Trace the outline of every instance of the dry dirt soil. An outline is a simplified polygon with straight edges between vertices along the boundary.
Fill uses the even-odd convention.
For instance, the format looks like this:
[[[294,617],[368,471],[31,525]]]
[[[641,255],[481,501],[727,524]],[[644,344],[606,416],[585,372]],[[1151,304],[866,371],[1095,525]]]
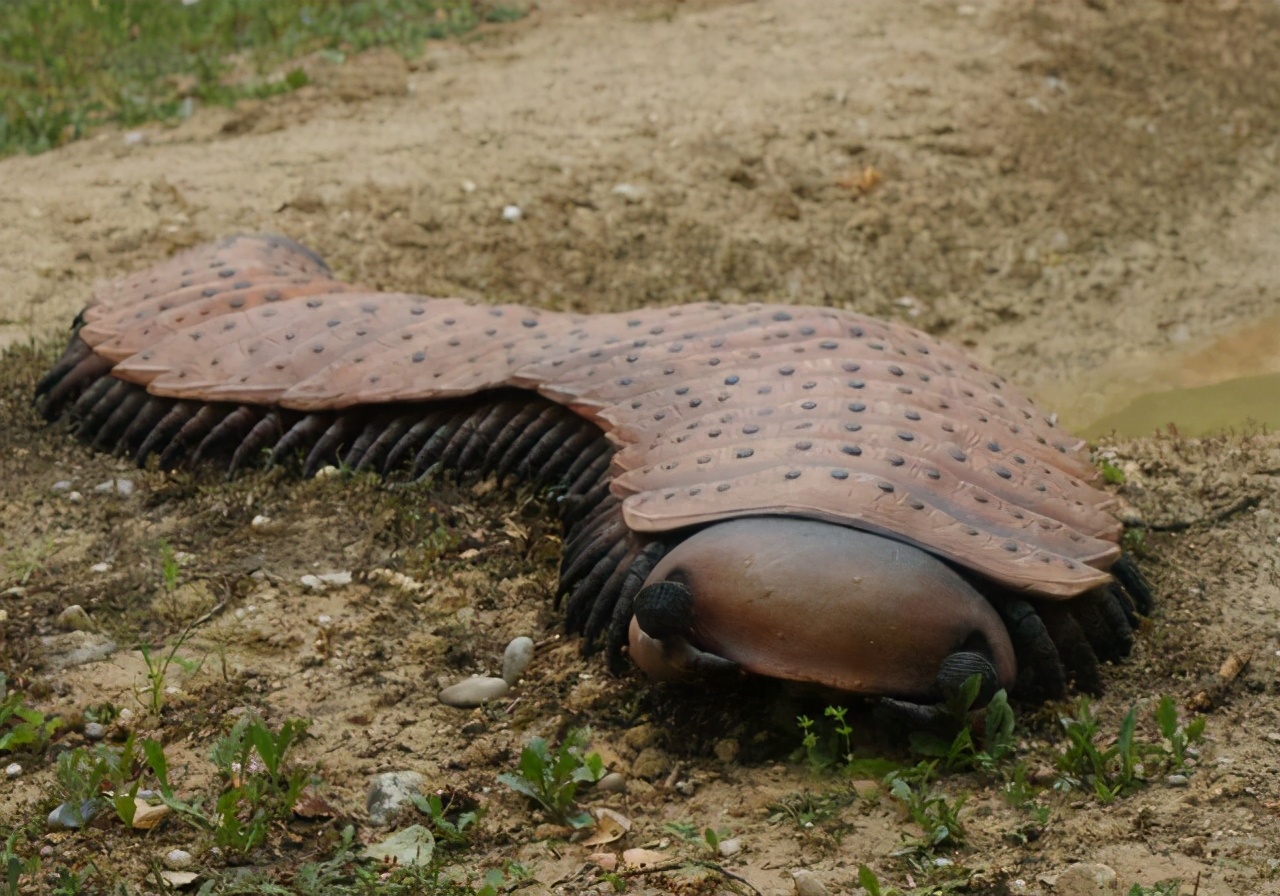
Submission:
[[[1280,893],[1280,438],[1256,430],[1190,440],[1173,432],[1104,444],[1127,476],[1121,490],[1145,524],[1141,563],[1160,600],[1130,660],[1109,670],[1096,710],[1109,737],[1137,704],[1142,738],[1157,739],[1149,717],[1160,694],[1187,708],[1206,689],[1210,708],[1201,756],[1185,782],[1154,782],[1111,804],[1046,788],[1044,825],[1001,799],[999,775],[944,775],[937,787],[962,807],[967,843],[913,863],[895,853],[915,829],[891,797],[795,760],[797,712],[821,713],[822,705],[777,692],[691,693],[613,675],[559,632],[552,602],[559,532],[538,496],[475,485],[391,492],[375,481],[252,473],[229,483],[206,471],[167,475],[93,453],[32,413],[30,388],[96,281],[156,263],[180,248],[238,231],[281,231],[320,250],[341,276],[380,288],[592,310],[706,299],[821,302],[906,321],[962,344],[1081,426],[1156,381],[1174,381],[1183,359],[1266,324],[1280,309],[1280,6],[1273,2],[1013,2],[548,0],[519,22],[430,48],[419,61],[376,52],[335,67],[313,62],[313,85],[275,102],[201,111],[179,126],[100,134],[47,155],[0,160],[0,403],[0,669],[43,711],[75,718],[92,703],[131,707],[135,731],[163,739],[180,789],[210,786],[209,743],[248,706],[276,725],[289,716],[313,720],[299,758],[317,766],[339,818],[277,837],[262,864],[295,860],[347,821],[375,840],[363,804],[371,774],[409,768],[488,807],[465,868],[522,862],[538,891],[609,891],[585,862],[593,848],[568,840],[497,782],[529,736],[590,724],[596,749],[630,780],[627,794],[588,798],[631,817],[632,832],[605,850],[647,845],[677,857],[706,857],[664,826],[682,822],[732,833],[743,849],[719,863],[769,896],[793,893],[792,871],[807,867],[833,892],[853,892],[863,862],[887,885],[1005,893],[1082,893],[1072,862],[1106,863],[1122,888],[1180,877],[1182,894]],[[156,855],[194,842],[191,830],[172,820],[144,837],[108,830],[41,835],[46,867],[93,862],[138,885]],[[439,705],[439,685],[497,668],[504,644],[525,633],[540,643],[536,659],[507,703],[468,713]],[[38,823],[58,800],[48,759],[30,758],[21,777],[0,782],[0,828]],[[1020,754],[1040,788],[1052,785],[1064,706],[1020,708]],[[196,619],[181,655],[204,662],[192,675],[171,667],[159,716],[138,702],[146,671],[136,646],[170,644]],[[630,892],[699,892],[735,882],[716,873],[631,877]],[[854,707],[863,750],[910,763],[904,739]],[[805,828],[776,806],[803,793],[837,808]],[[317,594],[301,586],[302,575],[350,570],[355,582]],[[55,619],[71,603],[87,609],[96,631],[67,635]],[[71,646],[120,645],[103,661],[69,666]],[[1233,654],[1249,663],[1229,684],[1213,677]],[[130,497],[94,491],[113,476],[135,483]],[[164,580],[165,544],[181,553],[177,582]],[[84,743],[74,724],[57,742]]]

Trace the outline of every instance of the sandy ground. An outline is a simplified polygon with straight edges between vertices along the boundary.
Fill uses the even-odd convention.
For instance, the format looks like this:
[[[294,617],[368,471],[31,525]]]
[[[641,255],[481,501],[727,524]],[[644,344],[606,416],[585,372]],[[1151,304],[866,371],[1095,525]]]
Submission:
[[[376,52],[331,69],[313,62],[314,85],[271,104],[202,111],[178,127],[106,133],[40,157],[0,160],[0,345],[14,348],[0,366],[0,592],[2,668],[48,711],[75,712],[106,699],[125,706],[144,672],[137,652],[122,648],[105,662],[57,670],[56,613],[79,602],[120,645],[164,642],[215,606],[184,652],[207,660],[155,724],[197,787],[211,734],[237,706],[315,720],[305,758],[318,763],[345,815],[359,821],[369,774],[412,767],[437,786],[476,792],[490,808],[474,865],[519,858],[543,887],[590,888],[592,877],[573,877],[591,850],[535,832],[525,805],[493,784],[529,735],[590,723],[602,754],[632,778],[628,794],[604,799],[637,822],[623,846],[659,844],[672,821],[730,830],[746,847],[724,863],[768,894],[792,893],[791,870],[808,867],[834,892],[854,889],[860,862],[897,887],[927,881],[892,855],[909,827],[890,799],[860,799],[812,829],[770,818],[787,795],[847,788],[785,760],[798,741],[791,698],[680,694],[617,678],[558,638],[552,592],[559,535],[532,496],[465,487],[390,496],[375,483],[254,475],[226,484],[211,476],[136,471],[40,426],[27,401],[48,341],[82,306],[94,281],[154,263],[180,248],[236,231],[279,230],[316,247],[342,276],[374,287],[591,310],[714,298],[825,303],[901,319],[966,346],[1082,427],[1149,391],[1280,371],[1280,8],[1274,3],[1072,3],[558,2],[463,42],[434,45],[412,65]],[[1185,788],[1158,783],[1110,806],[1047,792],[1052,818],[1029,844],[1010,834],[1027,820],[974,775],[944,778],[944,791],[967,794],[968,847],[947,853],[971,892],[1076,893],[1058,875],[1076,860],[1109,864],[1122,887],[1176,877],[1201,894],[1280,892],[1280,714],[1276,702],[1280,647],[1280,439],[1251,432],[1196,440],[1169,434],[1110,445],[1128,476],[1122,490],[1148,524],[1143,564],[1162,600],[1132,660],[1113,670],[1097,711],[1111,730],[1134,702],[1146,713],[1162,693],[1186,702],[1233,651],[1252,660],[1210,713],[1203,758]],[[543,644],[512,704],[471,716],[436,704],[438,683],[496,667],[504,643],[525,633]],[[49,768],[0,784],[0,828],[51,808]],[[1050,763],[1056,738],[1053,709],[1025,715],[1027,761]],[[53,855],[69,863],[112,847],[108,833],[53,837]],[[137,867],[190,835],[177,825],[131,843]],[[302,589],[302,574],[351,569],[357,583],[316,596]],[[178,590],[161,587],[161,542],[188,553]],[[138,486],[128,499],[94,492],[93,485],[119,475]],[[369,576],[386,567],[424,583],[409,591]],[[679,889],[641,876],[631,891]],[[70,479],[82,502],[50,489]]]

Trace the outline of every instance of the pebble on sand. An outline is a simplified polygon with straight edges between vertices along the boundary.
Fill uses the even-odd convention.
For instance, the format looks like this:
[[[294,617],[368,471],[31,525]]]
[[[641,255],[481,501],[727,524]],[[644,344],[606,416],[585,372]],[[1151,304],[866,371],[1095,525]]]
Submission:
[[[473,708],[488,702],[502,698],[508,693],[510,687],[504,679],[489,677],[474,677],[455,684],[442,690],[439,695],[440,703],[458,708]]]
[[[535,646],[531,638],[523,636],[514,639],[510,642],[504,652],[502,672],[502,678],[510,685],[514,686],[532,662]]]
[[[421,794],[425,779],[422,774],[411,770],[401,770],[378,774],[371,783],[366,798],[366,809],[373,824],[379,826],[387,824],[401,807],[411,804],[413,797]]]

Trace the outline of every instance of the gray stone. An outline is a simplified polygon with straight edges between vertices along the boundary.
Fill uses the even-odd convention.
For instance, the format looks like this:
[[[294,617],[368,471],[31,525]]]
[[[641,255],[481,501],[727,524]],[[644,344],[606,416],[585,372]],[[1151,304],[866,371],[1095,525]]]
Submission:
[[[739,853],[742,849],[742,843],[740,838],[734,837],[719,842],[717,850],[722,857],[730,857]]]
[[[56,807],[48,816],[47,825],[50,830],[74,830],[82,828],[90,822],[103,807],[103,801],[96,799],[90,799],[79,803],[65,802]]]
[[[60,480],[52,484],[51,491],[55,493],[60,493],[69,492],[73,486],[72,480]]]
[[[669,758],[664,751],[656,747],[647,747],[639,753],[632,765],[632,773],[634,777],[649,780],[655,780],[665,775],[670,767]]]
[[[626,777],[622,774],[618,772],[610,772],[602,777],[595,785],[597,791],[609,793],[612,792],[621,793],[626,791]]]
[[[829,891],[820,879],[814,874],[807,870],[801,869],[792,872],[797,896],[829,896]]]
[[[94,492],[102,494],[116,494],[121,497],[129,497],[135,492],[135,485],[133,481],[129,479],[111,479],[100,483],[94,487]]]
[[[166,867],[172,870],[184,870],[190,867],[194,864],[194,857],[190,852],[180,849],[173,849],[164,856],[163,862]]]
[[[1107,865],[1092,863],[1076,863],[1061,872],[1054,883],[1054,892],[1060,896],[1100,896],[1117,892],[1117,873]]]
[[[522,636],[514,639],[510,642],[504,652],[502,672],[502,678],[510,685],[514,686],[530,665],[533,659],[535,646],[531,638]]]
[[[379,826],[387,824],[401,807],[412,804],[413,796],[421,794],[425,779],[423,775],[415,771],[405,770],[381,773],[371,781],[366,800],[366,808],[372,823]]]
[[[94,627],[91,618],[81,605],[73,604],[63,609],[59,614],[56,620],[58,627],[64,631],[89,631]]]
[[[503,697],[508,693],[510,687],[504,679],[488,677],[474,677],[455,684],[442,690],[439,695],[440,703],[457,708],[473,708]]]
[[[42,637],[41,642],[48,667],[55,670],[64,669],[105,659],[117,650],[117,644],[105,635],[89,632],[77,631],[63,634]]]
[[[106,733],[106,728],[103,724],[96,722],[86,722],[83,729],[85,737],[90,740],[102,740]]]

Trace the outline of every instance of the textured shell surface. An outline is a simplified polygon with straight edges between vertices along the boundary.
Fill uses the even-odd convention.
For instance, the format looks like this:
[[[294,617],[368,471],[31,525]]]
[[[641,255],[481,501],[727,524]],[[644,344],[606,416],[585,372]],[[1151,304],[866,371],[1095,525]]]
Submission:
[[[290,241],[272,237],[240,237],[186,252],[143,276],[123,279],[99,288],[79,335],[120,379],[145,386],[152,395],[190,400],[245,403],[311,411],[451,398],[507,387],[533,390],[597,423],[617,447],[611,486],[630,529],[656,533],[743,515],[797,515],[846,524],[907,540],[1011,588],[1049,597],[1070,597],[1108,582],[1107,568],[1120,555],[1113,497],[1099,488],[1082,442],[1068,435],[1005,379],[923,332],[842,310],[808,306],[695,304],[598,315],[566,314],[456,299],[370,292],[334,279],[320,259]]]

